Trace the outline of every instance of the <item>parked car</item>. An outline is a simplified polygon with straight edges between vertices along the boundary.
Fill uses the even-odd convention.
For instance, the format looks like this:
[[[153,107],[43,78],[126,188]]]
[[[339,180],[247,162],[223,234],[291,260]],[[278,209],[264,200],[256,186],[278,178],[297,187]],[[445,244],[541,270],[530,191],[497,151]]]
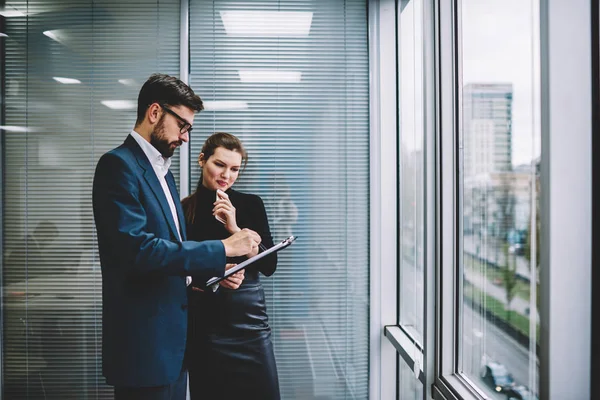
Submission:
[[[507,235],[507,241],[509,245],[509,251],[513,254],[519,255],[523,255],[525,250],[526,243],[527,237],[527,232],[524,230],[518,230],[514,229],[509,231]]]
[[[481,372],[481,376],[484,382],[490,386],[494,390],[499,393],[506,393],[515,386],[515,380],[504,365],[493,361],[486,361],[482,367]]]
[[[538,396],[529,390],[526,386],[520,385],[516,385],[510,389],[506,392],[507,400],[539,400]]]

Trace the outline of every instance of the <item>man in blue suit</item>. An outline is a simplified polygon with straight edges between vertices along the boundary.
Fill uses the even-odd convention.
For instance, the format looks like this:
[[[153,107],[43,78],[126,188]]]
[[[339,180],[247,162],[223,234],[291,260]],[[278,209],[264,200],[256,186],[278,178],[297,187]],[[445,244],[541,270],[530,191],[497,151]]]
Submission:
[[[115,386],[115,399],[164,399],[183,400],[186,396],[187,371],[184,364],[187,326],[187,303],[186,284],[190,284],[188,276],[195,275],[205,281],[215,276],[223,276],[226,267],[226,256],[241,256],[255,251],[260,241],[260,235],[246,229],[222,240],[200,242],[186,241],[185,222],[174,178],[169,169],[170,159],[177,147],[188,141],[195,114],[203,109],[202,101],[191,88],[175,77],[155,73],[141,88],[138,99],[137,121],[133,130],[122,145],[104,154],[97,164],[93,186],[93,206],[102,272],[103,298],[103,372],[108,384]],[[228,279],[228,287],[237,288],[243,280],[243,273],[237,273]]]

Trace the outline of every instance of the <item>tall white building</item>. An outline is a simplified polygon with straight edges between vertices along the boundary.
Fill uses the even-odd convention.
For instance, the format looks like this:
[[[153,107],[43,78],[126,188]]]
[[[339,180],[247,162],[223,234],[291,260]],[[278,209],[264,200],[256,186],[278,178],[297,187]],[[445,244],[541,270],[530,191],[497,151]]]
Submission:
[[[512,84],[475,83],[465,85],[463,92],[464,109],[463,113],[464,133],[463,141],[464,147],[464,175],[466,180],[485,180],[489,173],[511,170],[512,137]]]
[[[514,195],[511,183],[513,179],[511,172],[512,168],[512,84],[473,83],[463,86],[463,136],[464,214],[465,232],[480,234],[490,234],[501,237],[514,227]]]

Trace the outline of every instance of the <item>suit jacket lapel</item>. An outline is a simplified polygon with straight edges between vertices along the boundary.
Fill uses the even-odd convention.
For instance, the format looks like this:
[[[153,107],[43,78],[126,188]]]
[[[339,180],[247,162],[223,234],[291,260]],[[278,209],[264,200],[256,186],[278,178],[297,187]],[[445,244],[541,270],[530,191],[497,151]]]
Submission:
[[[184,215],[181,203],[179,199],[179,195],[173,175],[170,170],[165,177],[172,196],[174,201],[180,228],[182,241],[186,241],[186,227]]]
[[[144,178],[150,187],[156,198],[157,199],[174,237],[178,238],[176,226],[172,216],[171,211],[166,198],[162,187],[150,162],[145,154],[133,137],[130,135],[126,138],[125,144],[129,145],[137,159],[138,163],[144,170]],[[174,196],[174,202],[177,206],[179,202],[179,198]]]

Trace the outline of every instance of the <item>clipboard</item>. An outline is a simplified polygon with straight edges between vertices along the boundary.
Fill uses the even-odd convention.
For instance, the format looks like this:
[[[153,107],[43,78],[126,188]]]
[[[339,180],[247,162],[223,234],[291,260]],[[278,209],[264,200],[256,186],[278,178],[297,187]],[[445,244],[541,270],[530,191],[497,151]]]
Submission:
[[[206,288],[214,285],[225,279],[231,275],[247,267],[253,263],[259,260],[268,255],[288,247],[296,240],[297,236],[290,236],[277,244],[231,268],[226,271],[223,277],[214,277],[210,279],[206,282]]]

